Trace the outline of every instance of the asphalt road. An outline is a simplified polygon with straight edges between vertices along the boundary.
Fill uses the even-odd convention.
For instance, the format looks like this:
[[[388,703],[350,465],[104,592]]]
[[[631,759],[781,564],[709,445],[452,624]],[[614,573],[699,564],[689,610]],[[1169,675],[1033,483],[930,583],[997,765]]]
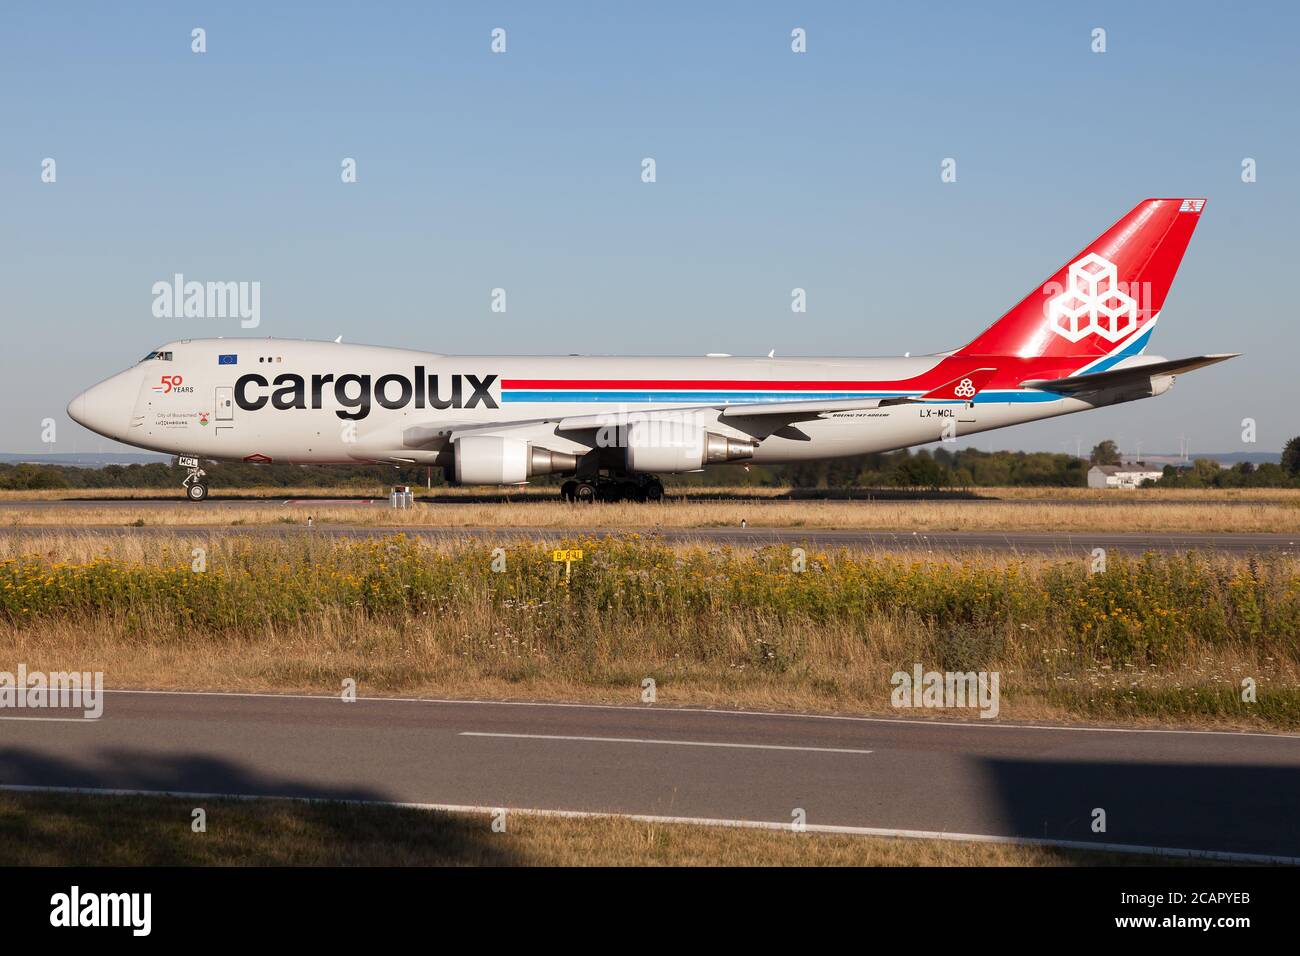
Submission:
[[[1139,554],[1147,551],[1180,552],[1195,549],[1239,554],[1262,553],[1287,554],[1300,550],[1300,536],[1286,534],[1112,533],[964,531],[918,532],[848,529],[728,528],[666,528],[440,527],[391,525],[384,527],[316,526],[310,530],[300,525],[182,526],[151,525],[139,526],[36,525],[0,529],[0,536],[19,537],[54,533],[71,535],[92,533],[140,536],[163,536],[191,540],[215,534],[281,538],[305,534],[352,538],[374,537],[398,533],[440,540],[474,538],[495,542],[526,539],[550,541],[586,536],[600,537],[635,532],[652,540],[756,547],[768,545],[807,545],[820,548],[850,548],[936,552],[985,551],[1038,554],[1084,555],[1099,547],[1116,553]]]
[[[789,824],[800,807],[811,826],[923,831],[1274,856],[1300,858],[1300,736],[1013,726],[986,721],[949,722],[636,707],[365,699],[349,704],[334,698],[111,692],[99,721],[13,719],[14,710],[0,715],[0,785],[316,797],[478,807],[602,812]],[[1091,831],[1095,807],[1106,811],[1106,833]]]

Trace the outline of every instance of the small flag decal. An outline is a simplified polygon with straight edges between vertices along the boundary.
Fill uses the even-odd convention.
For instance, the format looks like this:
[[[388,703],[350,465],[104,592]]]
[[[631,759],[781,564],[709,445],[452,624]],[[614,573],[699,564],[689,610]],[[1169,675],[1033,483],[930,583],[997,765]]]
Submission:
[[[218,365],[237,365],[237,354],[223,354],[218,356]]]

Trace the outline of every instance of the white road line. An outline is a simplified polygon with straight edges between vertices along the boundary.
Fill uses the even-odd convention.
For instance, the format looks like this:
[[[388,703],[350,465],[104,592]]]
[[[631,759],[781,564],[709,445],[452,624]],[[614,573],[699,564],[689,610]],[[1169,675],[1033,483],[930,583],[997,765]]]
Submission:
[[[501,733],[465,731],[458,735],[464,737],[503,738],[518,739],[662,745],[789,751],[854,754],[864,755],[872,753],[872,750],[796,746],[694,741],[662,739],[557,735],[514,733]]]
[[[17,721],[48,722],[96,723],[100,718],[70,717],[29,717],[7,716],[0,716],[0,720]]]
[[[339,800],[334,798],[200,792],[0,784],[0,791],[118,796],[167,797],[189,799],[271,800],[310,803],[337,803],[362,806],[386,806],[435,812],[494,816],[504,810],[511,814],[545,818],[590,819],[613,818],[659,824],[674,824],[794,832],[791,821],[765,821],[744,819],[706,818],[556,809],[519,808],[411,802],[361,800]],[[1300,866],[1300,857],[1213,850],[1078,841],[953,832],[806,823],[803,828],[806,832],[882,838],[912,839],[1139,854],[1163,857]]]
[[[1099,733],[1248,737],[1300,740],[1300,734],[1272,733],[1253,731],[1105,727],[1101,726],[1004,723],[987,720],[944,720],[929,718],[896,718],[849,715],[693,707],[665,705],[656,707],[612,704],[592,704],[576,702],[392,697],[358,697],[359,702],[558,708],[668,714],[701,714],[893,724],[921,727],[933,726],[988,730],[1012,730]],[[293,700],[316,700],[341,701],[341,694],[301,694],[258,692],[184,691],[144,689],[105,689],[104,693],[132,695],[218,697]]]

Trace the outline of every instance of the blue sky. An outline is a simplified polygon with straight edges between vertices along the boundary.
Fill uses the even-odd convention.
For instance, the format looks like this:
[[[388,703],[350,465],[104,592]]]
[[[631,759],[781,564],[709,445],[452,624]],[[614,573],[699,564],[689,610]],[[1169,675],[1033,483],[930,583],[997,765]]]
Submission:
[[[154,318],[151,284],[172,277],[261,282],[261,335],[332,338],[450,352],[673,354],[883,355],[960,346],[1147,195],[1210,197],[1150,349],[1167,357],[1240,350],[1244,358],[1185,377],[1163,398],[977,437],[976,446],[1057,450],[1114,436],[1124,449],[1176,450],[1180,433],[1199,451],[1273,451],[1298,431],[1295,298],[1299,61],[1292,50],[1300,18],[1293,4],[561,3],[8,3],[0,8],[0,258],[4,284],[0,451],[42,452],[41,419],[59,421],[58,451],[116,449],[65,419],[67,399],[167,339],[247,334],[235,320]],[[790,289],[807,289],[808,314],[790,313]],[[340,182],[342,158],[357,159],[358,183]],[[807,29],[807,54],[790,52],[792,28]],[[492,288],[507,289],[508,312],[489,311]],[[1241,444],[1242,420],[1258,422],[1258,445]],[[640,182],[641,158],[656,159],[657,183]],[[940,183],[943,158],[957,159],[957,183]],[[192,28],[206,29],[208,53],[191,53]],[[507,30],[507,53],[489,52],[494,27]],[[1090,52],[1093,27],[1107,30],[1107,53]],[[1242,158],[1257,160],[1258,182],[1241,182]],[[43,158],[57,160],[57,183],[40,182]]]

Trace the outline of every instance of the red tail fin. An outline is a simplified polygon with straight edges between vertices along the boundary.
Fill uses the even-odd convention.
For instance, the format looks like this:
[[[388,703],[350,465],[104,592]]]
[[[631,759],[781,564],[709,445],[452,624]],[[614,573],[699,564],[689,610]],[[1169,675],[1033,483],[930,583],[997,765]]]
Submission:
[[[1066,356],[1090,359],[1121,352],[1131,355],[1141,351],[1162,306],[1205,203],[1205,199],[1150,199],[1143,201],[962,350],[956,355]]]

